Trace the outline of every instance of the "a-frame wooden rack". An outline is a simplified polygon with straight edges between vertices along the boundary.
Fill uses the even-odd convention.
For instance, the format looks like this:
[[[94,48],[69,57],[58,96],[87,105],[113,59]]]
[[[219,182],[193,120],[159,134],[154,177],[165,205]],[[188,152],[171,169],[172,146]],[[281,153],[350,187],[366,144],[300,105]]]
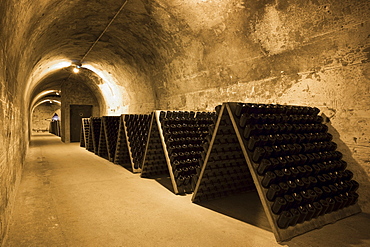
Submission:
[[[204,112],[178,111],[154,111],[151,122],[148,141],[143,161],[141,177],[150,177],[162,175],[170,176],[171,183],[175,194],[192,193],[196,183],[191,182],[197,178],[197,169],[201,169],[199,165],[203,163],[201,159],[203,150],[203,144],[209,130],[209,125],[213,123],[214,113]]]
[[[90,123],[90,119],[88,118],[82,118],[81,121],[82,119],[81,127],[81,131],[80,146],[83,147],[87,148],[88,147],[89,135]]]
[[[129,163],[131,168],[131,163],[130,156],[127,139],[124,120],[125,116],[126,115],[122,114],[119,119],[118,135],[117,138],[116,146],[114,154],[114,163],[122,166],[126,166]]]
[[[100,137],[101,123],[101,118],[99,117],[90,117],[89,123],[90,123],[89,131],[88,144],[86,147],[88,151],[95,152],[93,153],[98,154],[99,144]]]
[[[149,178],[161,175],[169,175],[169,170],[167,166],[165,153],[166,151],[163,147],[162,140],[160,132],[159,111],[154,111],[151,118],[149,129],[149,133],[146,148],[144,155],[141,174],[141,177],[145,178]],[[178,193],[177,187],[174,187],[174,192]],[[172,179],[171,177],[172,185],[175,186]]]
[[[127,146],[129,150],[130,158],[133,172],[142,172],[142,165],[146,146],[147,142],[150,122],[151,118],[151,114],[126,114],[124,118],[124,125],[126,136]]]
[[[192,201],[197,202],[226,196],[237,192],[256,188],[264,210],[273,232],[277,241],[282,242],[296,236],[357,213],[361,211],[357,203],[358,194],[354,191],[358,189],[358,183],[352,179],[352,173],[346,169],[346,164],[341,158],[340,152],[336,151],[336,145],[332,142],[326,126],[322,124],[316,110],[310,107],[230,103],[223,104],[219,112],[215,128],[193,196]],[[294,134],[284,135],[289,132]],[[273,144],[269,148],[268,143]]]
[[[99,142],[98,155],[112,162],[114,159],[116,149],[118,132],[120,116],[103,116],[101,119],[100,137]]]
[[[106,119],[106,117],[101,117],[100,131],[99,140],[98,151],[97,155],[105,159],[109,159],[108,154],[107,138],[105,132],[105,125],[104,123]]]
[[[113,162],[120,165],[124,166],[128,164],[132,164],[130,168],[134,173],[141,172],[141,167],[148,136],[149,127],[150,119],[150,115],[146,114],[122,114],[119,118],[119,122],[117,132],[118,136],[116,142],[114,156],[112,151]]]

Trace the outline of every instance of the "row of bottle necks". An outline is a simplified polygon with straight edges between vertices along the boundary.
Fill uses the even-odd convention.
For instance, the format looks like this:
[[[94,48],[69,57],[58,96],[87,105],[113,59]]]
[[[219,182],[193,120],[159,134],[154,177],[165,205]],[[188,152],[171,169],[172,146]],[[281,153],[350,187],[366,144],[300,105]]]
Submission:
[[[216,115],[214,115],[204,118],[183,118],[185,117],[179,118],[164,118],[160,119],[161,124],[165,126],[177,126],[177,128],[192,127],[196,127],[193,125],[205,125],[210,123],[214,123],[216,120]]]
[[[275,168],[275,167],[280,168],[290,167],[295,166],[313,165],[318,163],[332,165],[333,163],[336,164],[342,160],[342,153],[338,151],[327,151],[315,153],[303,154],[297,154],[282,156],[276,156],[271,152],[267,151],[263,148],[257,148],[251,155],[253,161],[259,165],[266,167],[267,170],[271,170]]]
[[[160,115],[160,121],[164,124],[179,124],[177,123],[186,124],[190,124],[194,123],[199,124],[207,124],[215,121],[216,116],[215,112],[180,112],[170,111],[166,112],[161,110]],[[151,119],[151,114],[128,114],[124,116],[124,120],[127,126],[133,126],[140,125],[147,126]],[[109,123],[114,124],[120,124],[116,116],[111,117],[107,116],[104,116]],[[103,120],[99,117],[95,118],[91,118],[95,121],[99,121]]]
[[[213,117],[215,116],[215,112],[204,112],[184,111],[160,111],[159,116],[159,118],[161,121],[165,119],[189,119],[199,119],[199,120],[212,118]]]
[[[286,168],[279,170],[265,172],[261,181],[261,185],[265,188],[269,188],[270,185],[282,182],[292,181],[296,182],[298,187],[302,187],[300,179],[301,180],[305,178],[311,178],[308,182],[313,184],[318,183],[322,185],[334,183],[338,182],[343,180],[352,179],[353,175],[352,171],[346,170],[342,171],[344,170],[325,172],[320,173],[317,175],[308,173],[308,167],[304,167],[300,166],[293,169],[289,168],[289,169]],[[305,183],[305,181],[302,182]]]
[[[272,104],[267,104],[245,103],[238,103],[236,106],[235,111],[235,115],[239,117],[243,114],[275,114],[298,115],[317,115],[320,111],[317,107],[301,106],[288,105]],[[216,107],[216,111],[220,109],[221,105],[217,106]]]
[[[323,118],[321,116],[315,115],[316,116],[310,115],[295,115],[273,114],[248,114],[244,113],[239,117],[239,126],[243,128],[247,125],[264,124],[276,124],[274,125],[281,124],[319,124],[323,122]]]
[[[151,117],[151,114],[124,114],[124,121],[128,124],[134,124],[139,123],[146,122],[150,121]]]
[[[329,174],[324,174],[323,177],[329,176],[328,180],[320,181],[322,178],[317,179],[314,177],[306,177],[285,181],[280,182],[276,181],[276,183],[270,185],[266,193],[266,197],[269,201],[273,201],[280,196],[283,196],[287,194],[302,193],[306,193],[311,196],[312,202],[324,195],[329,196],[333,196],[341,194],[347,192],[352,191],[356,191],[360,185],[354,180],[352,180],[352,174],[347,174],[339,180],[337,177],[334,181]]]
[[[130,125],[126,125],[127,131],[127,132],[131,134],[138,133],[148,133],[149,131],[149,123],[141,124],[137,124],[133,123]]]
[[[175,135],[184,135],[186,136],[197,133],[198,132],[209,131],[209,125],[213,124],[214,123],[200,124],[190,124],[181,123],[177,124],[170,124],[172,125],[164,124],[162,125],[162,129],[165,135],[171,133]]]
[[[248,144],[247,144],[250,150],[253,150],[255,146],[267,146],[284,145],[293,144],[306,145],[310,145],[313,143],[328,142],[332,142],[333,137],[330,133],[320,132],[313,133],[303,133],[294,134],[296,133],[272,134],[256,134],[250,135],[250,133],[244,136],[244,137]]]
[[[331,213],[350,206],[355,204],[358,200],[359,195],[354,191],[350,191],[343,194],[340,194],[333,197],[327,197],[314,202],[298,206],[299,207],[288,207],[289,203],[285,200],[277,200],[272,206],[272,211],[277,211],[282,210],[277,219],[277,224],[279,228],[284,229],[288,228],[290,226],[294,226],[301,223],[315,219],[326,214],[330,214]]]

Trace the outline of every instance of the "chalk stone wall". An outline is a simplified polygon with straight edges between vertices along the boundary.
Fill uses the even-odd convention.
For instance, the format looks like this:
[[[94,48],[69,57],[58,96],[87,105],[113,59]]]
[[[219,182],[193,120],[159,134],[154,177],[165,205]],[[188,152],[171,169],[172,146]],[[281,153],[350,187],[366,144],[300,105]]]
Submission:
[[[39,131],[47,132],[49,131],[50,123],[51,119],[56,111],[60,110],[60,105],[47,103],[43,103],[35,108],[33,113],[32,115],[32,119],[31,128],[32,132],[41,132]],[[60,118],[59,114],[58,115]]]

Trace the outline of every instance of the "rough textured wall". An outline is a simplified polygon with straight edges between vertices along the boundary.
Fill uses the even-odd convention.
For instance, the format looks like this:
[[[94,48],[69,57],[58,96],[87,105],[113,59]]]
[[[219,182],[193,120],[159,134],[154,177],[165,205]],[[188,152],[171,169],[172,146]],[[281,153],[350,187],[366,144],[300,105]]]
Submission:
[[[50,125],[51,119],[56,111],[60,109],[60,105],[47,103],[43,103],[35,108],[32,115],[31,129],[33,132],[44,131],[48,131]]]
[[[70,142],[70,105],[93,105],[92,113],[94,117],[101,117],[101,111],[100,106],[95,96],[88,87],[84,84],[80,82],[72,81],[68,81],[70,82],[65,82],[62,86],[62,99],[61,116],[63,120],[61,127],[62,137],[62,141],[66,142]],[[78,87],[77,88],[76,83],[79,83]]]
[[[14,199],[16,184],[18,184],[25,155],[26,147],[26,142],[24,133],[25,129],[23,125],[24,117],[22,113],[22,109],[18,103],[11,100],[14,93],[11,89],[11,82],[6,80],[6,78],[3,73],[6,67],[4,63],[0,63],[0,68],[0,145],[0,245],[3,240],[7,225],[9,221],[10,214]],[[0,58],[1,56],[1,47],[0,49]]]
[[[152,11],[158,22],[162,23],[164,29],[175,41],[173,57],[155,78],[160,101],[159,108],[209,110],[221,102],[232,101],[308,105],[317,106],[329,117],[339,145],[339,150],[345,153],[345,159],[355,174],[355,178],[361,183],[360,194],[360,205],[364,211],[370,212],[370,88],[370,1],[357,1],[293,1],[282,0],[276,1],[210,1],[206,4],[191,5],[189,1],[171,1],[153,6]]]
[[[0,83],[0,246],[4,238],[11,211],[12,206],[14,202],[15,191],[21,175],[22,165],[24,161],[27,143],[24,123],[25,119],[24,111],[24,107],[21,103],[21,97],[18,93],[20,86],[18,74],[19,65],[17,61],[21,55],[13,44],[13,38],[8,34],[13,31],[5,28],[9,23],[13,22],[12,9],[7,7],[5,1],[0,1]]]

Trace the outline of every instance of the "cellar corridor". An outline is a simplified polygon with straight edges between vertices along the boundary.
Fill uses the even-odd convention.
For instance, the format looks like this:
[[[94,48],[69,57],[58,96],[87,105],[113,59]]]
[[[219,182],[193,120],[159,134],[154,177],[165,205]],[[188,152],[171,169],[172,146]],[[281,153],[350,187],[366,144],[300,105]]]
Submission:
[[[58,137],[50,134],[40,133],[32,136],[20,185],[18,189],[6,241],[4,246],[147,246],[280,246],[276,241],[272,232],[239,219],[247,216],[233,217],[221,212],[225,202],[217,201],[210,202],[210,206],[198,205],[191,202],[190,195],[182,196],[175,195],[157,180],[141,178],[139,174],[134,174],[122,167],[114,164],[80,147],[78,143],[62,143]],[[286,246],[370,246],[370,237],[368,231],[370,227],[370,216],[364,212],[342,220],[340,224],[332,224],[297,237],[282,245]],[[229,197],[224,200],[236,207],[230,209],[233,213],[241,212],[237,207],[247,207],[252,201],[244,200],[245,204],[238,198]],[[258,215],[255,210],[251,214]],[[335,231],[335,238],[331,237]]]
[[[283,244],[287,246],[370,246],[370,0],[257,0],[0,0],[0,246],[197,246],[282,246],[279,242],[297,236]],[[154,178],[163,172],[171,177]],[[220,118],[211,118],[217,111],[222,113]]]

